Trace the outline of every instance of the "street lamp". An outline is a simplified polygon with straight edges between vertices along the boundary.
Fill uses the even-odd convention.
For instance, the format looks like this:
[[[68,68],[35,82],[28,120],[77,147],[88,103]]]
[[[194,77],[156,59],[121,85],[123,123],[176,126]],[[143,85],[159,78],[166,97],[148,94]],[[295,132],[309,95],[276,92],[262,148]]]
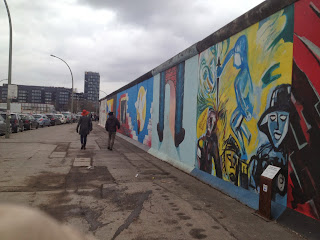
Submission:
[[[98,90],[102,92],[107,96],[108,94],[107,93],[101,90]]]
[[[72,79],[72,86],[71,101],[71,113],[73,113],[73,84],[74,86],[73,79],[73,75],[71,69],[67,63],[62,59],[56,56],[51,54],[50,56],[53,57],[57,58],[64,62],[68,67],[70,71]]]
[[[11,78],[12,60],[12,25],[10,13],[9,8],[7,4],[6,0],[4,0],[4,4],[5,3],[8,16],[10,32],[9,45],[9,56],[8,75],[8,85],[7,100],[7,104],[6,123],[6,133],[5,138],[9,138],[10,136],[10,118],[9,120],[10,114],[10,108],[9,89],[9,85],[11,85]]]

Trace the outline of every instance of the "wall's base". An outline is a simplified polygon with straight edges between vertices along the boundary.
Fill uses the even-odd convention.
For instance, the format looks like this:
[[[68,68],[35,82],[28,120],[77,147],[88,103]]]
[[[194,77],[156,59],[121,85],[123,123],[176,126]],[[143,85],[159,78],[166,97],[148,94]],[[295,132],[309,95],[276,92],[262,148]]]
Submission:
[[[289,208],[287,208],[284,212],[277,220],[278,223],[302,235],[308,239],[320,239],[320,221],[318,221],[314,219]]]
[[[161,152],[158,151],[152,148],[150,148],[148,152],[150,154],[166,162],[167,162],[177,168],[189,174],[195,168],[187,166],[181,162],[175,160],[168,157],[165,153]]]
[[[195,168],[187,166],[181,162],[176,161],[167,156],[165,153],[156,150],[145,145],[122,134],[117,133],[117,136],[122,138],[126,140],[141,149],[156,157],[193,176],[203,182],[222,192],[246,205],[253,209],[258,210],[259,206],[259,194],[255,193],[234,185],[219,178],[213,176],[205,172]],[[271,210],[271,215],[273,219],[278,219],[285,212],[287,208],[282,205],[272,201]],[[310,218],[305,216],[303,217]]]

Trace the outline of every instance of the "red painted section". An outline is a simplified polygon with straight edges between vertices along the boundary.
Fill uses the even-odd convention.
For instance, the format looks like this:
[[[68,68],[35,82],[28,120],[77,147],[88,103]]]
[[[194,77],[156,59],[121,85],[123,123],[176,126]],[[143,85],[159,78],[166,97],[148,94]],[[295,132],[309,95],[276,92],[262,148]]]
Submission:
[[[320,212],[320,199],[319,172],[320,166],[318,145],[320,137],[319,124],[320,120],[317,105],[319,103],[320,83],[320,12],[316,12],[320,10],[320,0],[301,0],[295,3],[294,26],[293,57],[297,67],[294,67],[293,76],[292,89],[294,97],[299,99],[297,102],[293,101],[296,117],[299,121],[291,123],[296,132],[296,138],[300,139],[301,144],[295,144],[291,150],[291,162],[288,163],[288,183],[287,206],[295,210],[308,216],[319,220]]]
[[[297,204],[297,207],[293,209],[299,212],[310,217],[317,219],[317,217],[313,212],[312,208],[309,203],[304,203],[306,204]],[[290,202],[293,198],[291,189],[293,188],[293,184],[291,179],[289,176],[288,181],[288,188],[290,189],[287,194],[288,203],[288,207],[293,208]],[[288,171],[289,173],[293,171],[292,167],[289,161],[288,166]]]
[[[320,19],[312,9],[310,5],[311,1],[320,11],[320,0],[300,0],[295,4],[294,25],[294,42],[293,55],[296,62],[298,66],[308,77],[311,81],[313,85],[316,89],[319,94],[320,90],[320,79],[319,81],[320,71],[319,64],[317,60],[308,49],[304,44],[297,36],[304,37],[310,41],[317,46],[320,47]]]

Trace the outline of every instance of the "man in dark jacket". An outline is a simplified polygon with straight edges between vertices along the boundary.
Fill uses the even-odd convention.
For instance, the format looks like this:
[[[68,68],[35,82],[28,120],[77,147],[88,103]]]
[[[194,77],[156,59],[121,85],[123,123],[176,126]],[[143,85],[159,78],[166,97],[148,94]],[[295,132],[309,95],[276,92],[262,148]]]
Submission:
[[[110,132],[109,133],[108,148],[110,150],[112,150],[116,133],[116,128],[117,126],[119,130],[120,128],[120,124],[118,120],[113,114],[113,112],[109,112],[109,116],[106,122],[105,127],[106,131]]]
[[[89,112],[85,110],[84,109],[81,115],[82,115],[79,120],[78,123],[76,131],[81,135],[81,149],[86,149],[87,136],[92,130],[92,122],[90,117],[88,116]],[[79,129],[80,126],[80,131]]]

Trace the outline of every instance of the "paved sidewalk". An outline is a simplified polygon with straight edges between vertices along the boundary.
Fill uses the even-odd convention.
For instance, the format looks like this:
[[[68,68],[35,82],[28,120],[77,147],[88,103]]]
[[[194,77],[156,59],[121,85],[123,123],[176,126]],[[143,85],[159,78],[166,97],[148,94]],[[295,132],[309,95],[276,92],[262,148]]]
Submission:
[[[12,135],[11,139],[0,138],[0,202],[18,203],[40,208],[58,220],[74,226],[80,231],[94,235],[98,239],[282,239],[302,239],[299,235],[273,221],[267,222],[254,214],[254,211],[235,200],[145,152],[145,147],[138,147],[117,136],[113,152],[107,149],[107,135],[104,129],[94,124],[94,130],[88,137],[87,150],[80,150],[79,136],[75,131],[76,125],[72,124],[29,131]]]

